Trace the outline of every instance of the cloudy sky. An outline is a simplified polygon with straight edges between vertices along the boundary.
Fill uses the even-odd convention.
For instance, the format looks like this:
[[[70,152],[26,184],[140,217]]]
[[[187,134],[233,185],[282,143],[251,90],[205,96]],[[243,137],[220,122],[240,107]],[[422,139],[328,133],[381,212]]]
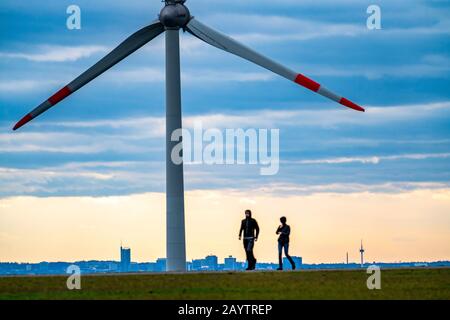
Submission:
[[[450,17],[450,4],[446,1],[280,0],[276,1],[254,0],[189,0],[188,7],[199,20],[230,35],[263,53],[308,76],[365,107],[367,113],[358,113],[333,103],[248,62],[209,46],[186,33],[181,36],[182,55],[183,121],[188,128],[200,120],[204,128],[280,128],[280,172],[273,176],[261,176],[258,165],[229,166],[190,164],[185,169],[188,258],[214,253],[221,258],[230,254],[244,258],[236,234],[243,210],[250,206],[264,223],[258,253],[262,260],[276,260],[274,228],[280,215],[287,215],[294,231],[292,255],[303,255],[305,262],[343,261],[347,250],[356,261],[359,241],[364,238],[369,260],[427,260],[450,259]],[[130,34],[155,19],[162,5],[158,0],[96,1],[25,1],[1,0],[0,12],[0,261],[26,261],[91,259],[118,259],[117,248],[121,240],[133,248],[133,260],[148,261],[164,255],[164,40],[162,35],[17,133],[10,130],[21,117],[98,60]],[[382,30],[367,30],[367,6],[374,2],[382,8]],[[68,30],[66,8],[71,4],[79,5],[82,12],[82,30]],[[218,229],[212,234],[206,223]]]

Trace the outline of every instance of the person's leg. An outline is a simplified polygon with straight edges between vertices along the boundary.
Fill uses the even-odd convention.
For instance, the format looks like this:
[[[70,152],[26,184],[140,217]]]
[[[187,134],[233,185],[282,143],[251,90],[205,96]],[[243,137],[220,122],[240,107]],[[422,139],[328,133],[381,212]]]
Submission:
[[[254,240],[252,239],[250,239],[247,247],[249,263],[249,268],[252,270],[254,270],[256,265],[256,260],[254,256],[253,250],[254,244]]]
[[[291,264],[292,268],[292,270],[295,270],[296,268],[295,264],[292,258],[290,257],[289,252],[289,243],[286,243],[284,246],[284,248],[285,254],[287,258]]]
[[[283,269],[282,258],[282,249],[283,247],[281,243],[279,241],[278,243],[278,254],[279,262],[279,266],[278,270],[282,270]]]
[[[251,265],[251,262],[249,256],[248,249],[247,251],[248,245],[248,240],[246,239],[243,240],[244,249],[246,254],[247,266],[247,270],[249,270]]]

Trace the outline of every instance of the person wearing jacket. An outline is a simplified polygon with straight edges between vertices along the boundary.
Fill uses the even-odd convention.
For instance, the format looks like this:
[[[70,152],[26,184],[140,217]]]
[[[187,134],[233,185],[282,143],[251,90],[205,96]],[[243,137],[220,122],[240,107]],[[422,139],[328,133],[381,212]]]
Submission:
[[[291,264],[293,270],[297,269],[296,268],[295,264],[292,258],[290,257],[289,252],[289,246],[290,226],[286,224],[287,219],[285,218],[287,217],[281,217],[280,220],[281,224],[278,228],[276,232],[277,235],[279,235],[278,242],[279,265],[279,268],[276,270],[283,270],[282,255],[283,248],[285,254],[287,258]]]
[[[256,266],[256,260],[253,253],[254,244],[257,240],[259,235],[259,227],[257,222],[252,216],[251,210],[246,210],[245,213],[246,219],[242,220],[240,229],[239,234],[239,240],[241,240],[243,233],[243,245],[246,253],[246,257],[248,264],[247,270],[254,270]]]

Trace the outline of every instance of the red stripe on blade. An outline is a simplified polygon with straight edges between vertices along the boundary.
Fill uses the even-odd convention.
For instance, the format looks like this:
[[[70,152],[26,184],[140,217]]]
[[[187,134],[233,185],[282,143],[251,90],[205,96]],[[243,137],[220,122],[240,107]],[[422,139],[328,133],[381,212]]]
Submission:
[[[319,90],[320,86],[320,84],[305,76],[301,74],[298,74],[295,80],[296,84],[297,83],[315,92],[316,92]]]
[[[28,114],[25,116],[14,126],[13,130],[16,130],[23,126],[23,125],[27,123],[33,119],[31,115],[32,114]]]
[[[48,99],[49,102],[53,105],[57,104],[59,102],[65,98],[72,93],[70,89],[66,86],[60,90]]]
[[[345,98],[342,98],[339,103],[345,106],[353,109],[358,111],[365,112],[365,109],[356,104]]]

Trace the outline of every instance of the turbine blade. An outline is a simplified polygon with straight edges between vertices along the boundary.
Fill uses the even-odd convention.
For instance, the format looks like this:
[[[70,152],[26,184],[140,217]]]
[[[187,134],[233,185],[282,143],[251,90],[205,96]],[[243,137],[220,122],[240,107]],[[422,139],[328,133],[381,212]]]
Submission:
[[[25,116],[14,126],[13,130],[16,130],[52,107],[106,71],[156,37],[164,31],[164,27],[158,20],[141,29],[129,37],[103,58],[67,85],[61,89]]]
[[[192,18],[186,27],[189,32],[198,38],[211,45],[245,59],[273,72],[306,88],[321,95],[326,97],[347,107],[355,110],[364,112],[365,110],[360,106],[347,99],[332,92],[306,76],[295,72],[276,62],[266,57],[233,39],[203,24],[194,18]]]

